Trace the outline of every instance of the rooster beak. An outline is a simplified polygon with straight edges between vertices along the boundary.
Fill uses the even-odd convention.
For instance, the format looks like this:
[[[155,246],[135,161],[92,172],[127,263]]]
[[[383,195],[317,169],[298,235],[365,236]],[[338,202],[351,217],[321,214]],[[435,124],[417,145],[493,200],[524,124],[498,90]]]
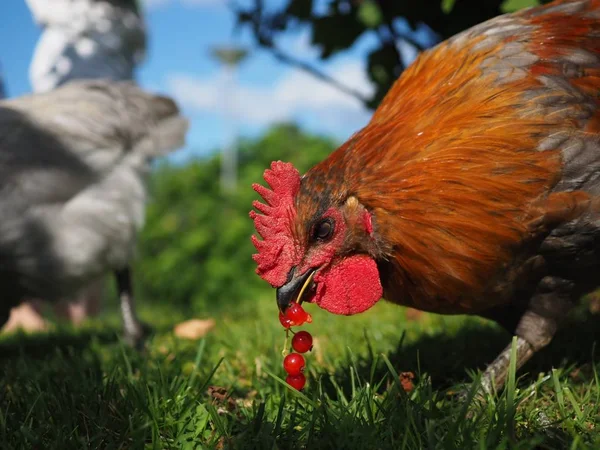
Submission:
[[[304,292],[307,284],[309,284],[315,271],[314,269],[310,269],[300,276],[295,276],[296,267],[293,267],[288,274],[288,279],[287,283],[276,290],[276,297],[278,306],[281,312],[284,312],[300,293]]]

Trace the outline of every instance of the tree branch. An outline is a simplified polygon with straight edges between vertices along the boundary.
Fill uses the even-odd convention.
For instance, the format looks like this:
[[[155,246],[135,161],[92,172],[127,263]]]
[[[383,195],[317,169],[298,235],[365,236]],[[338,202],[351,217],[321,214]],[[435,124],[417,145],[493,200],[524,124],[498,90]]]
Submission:
[[[367,107],[370,107],[370,99],[366,97],[358,91],[341,83],[334,78],[307,62],[298,59],[284,52],[275,45],[272,36],[269,35],[270,28],[262,26],[269,21],[264,18],[263,0],[254,0],[254,9],[246,12],[250,20],[252,29],[259,46],[270,52],[278,61],[301,70],[326,83],[343,93],[351,96],[358,100]],[[237,12],[242,11],[238,7]]]
[[[280,61],[289,65],[297,68],[328,84],[342,92],[355,98],[368,107],[370,100],[358,91],[343,84],[324,72],[306,62],[297,59],[283,52],[274,46],[266,46],[265,48],[270,51],[273,56]]]

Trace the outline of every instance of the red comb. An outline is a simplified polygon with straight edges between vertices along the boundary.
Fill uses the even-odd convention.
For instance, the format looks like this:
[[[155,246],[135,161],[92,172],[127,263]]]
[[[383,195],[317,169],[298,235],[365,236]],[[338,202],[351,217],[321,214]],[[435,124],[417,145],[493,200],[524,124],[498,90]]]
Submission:
[[[255,272],[274,287],[279,287],[285,284],[290,269],[296,263],[297,253],[292,228],[296,213],[294,205],[294,199],[300,188],[300,174],[291,163],[277,162],[272,162],[271,168],[264,171],[264,178],[272,189],[268,189],[258,184],[252,184],[253,189],[262,196],[266,204],[254,201],[252,206],[262,213],[261,215],[251,210],[250,216],[258,233],[263,239],[259,240],[254,234],[251,240],[259,253],[252,255],[258,266]]]

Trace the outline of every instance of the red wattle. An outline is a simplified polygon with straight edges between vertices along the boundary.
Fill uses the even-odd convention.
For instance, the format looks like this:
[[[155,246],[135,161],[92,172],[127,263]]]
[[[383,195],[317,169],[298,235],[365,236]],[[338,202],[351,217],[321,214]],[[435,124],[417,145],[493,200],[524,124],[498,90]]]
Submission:
[[[317,291],[314,299],[318,306],[334,314],[351,315],[363,312],[372,307],[383,296],[383,291],[376,263],[373,259],[365,255],[355,255],[344,259],[338,263],[316,274],[314,280],[317,284]]]

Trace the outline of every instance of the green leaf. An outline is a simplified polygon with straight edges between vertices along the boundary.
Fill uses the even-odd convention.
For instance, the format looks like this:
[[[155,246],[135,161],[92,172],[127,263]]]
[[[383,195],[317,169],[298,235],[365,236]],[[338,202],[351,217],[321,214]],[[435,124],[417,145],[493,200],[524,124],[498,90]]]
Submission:
[[[456,1],[457,0],[442,0],[441,4],[441,8],[442,10],[445,14],[449,14],[452,10]]]
[[[368,28],[375,28],[381,24],[383,20],[383,16],[381,10],[379,6],[375,1],[371,0],[364,0],[360,5],[357,12],[357,15],[360,21]]]
[[[290,161],[303,173],[333,150],[334,144],[331,140],[306,134],[293,125],[286,124],[274,127],[258,139],[241,141],[239,145],[239,182],[237,195],[223,198],[219,185],[219,155],[199,159],[182,166],[161,165],[154,171],[151,181],[151,199],[146,218],[146,223],[139,240],[139,258],[136,264],[136,284],[141,296],[151,301],[168,301],[175,305],[190,307],[205,312],[209,307],[212,312],[217,313],[257,292],[272,294],[271,288],[256,275],[252,254],[256,252],[248,236],[255,232],[248,216],[252,203],[259,196],[251,189],[251,183],[263,183],[262,174],[272,161],[278,159]]]
[[[352,14],[337,14],[335,15],[320,17],[313,20],[312,44],[319,46],[321,50],[321,58],[326,59],[336,52],[344,50],[352,46],[357,38],[368,28]]]
[[[391,84],[394,80],[393,68],[399,64],[397,49],[392,45],[387,45],[376,49],[368,55],[368,68],[369,74],[372,80],[381,85]]]
[[[536,0],[506,0],[501,6],[501,12],[506,13],[514,12],[527,7],[536,6],[540,4],[540,2]]]

